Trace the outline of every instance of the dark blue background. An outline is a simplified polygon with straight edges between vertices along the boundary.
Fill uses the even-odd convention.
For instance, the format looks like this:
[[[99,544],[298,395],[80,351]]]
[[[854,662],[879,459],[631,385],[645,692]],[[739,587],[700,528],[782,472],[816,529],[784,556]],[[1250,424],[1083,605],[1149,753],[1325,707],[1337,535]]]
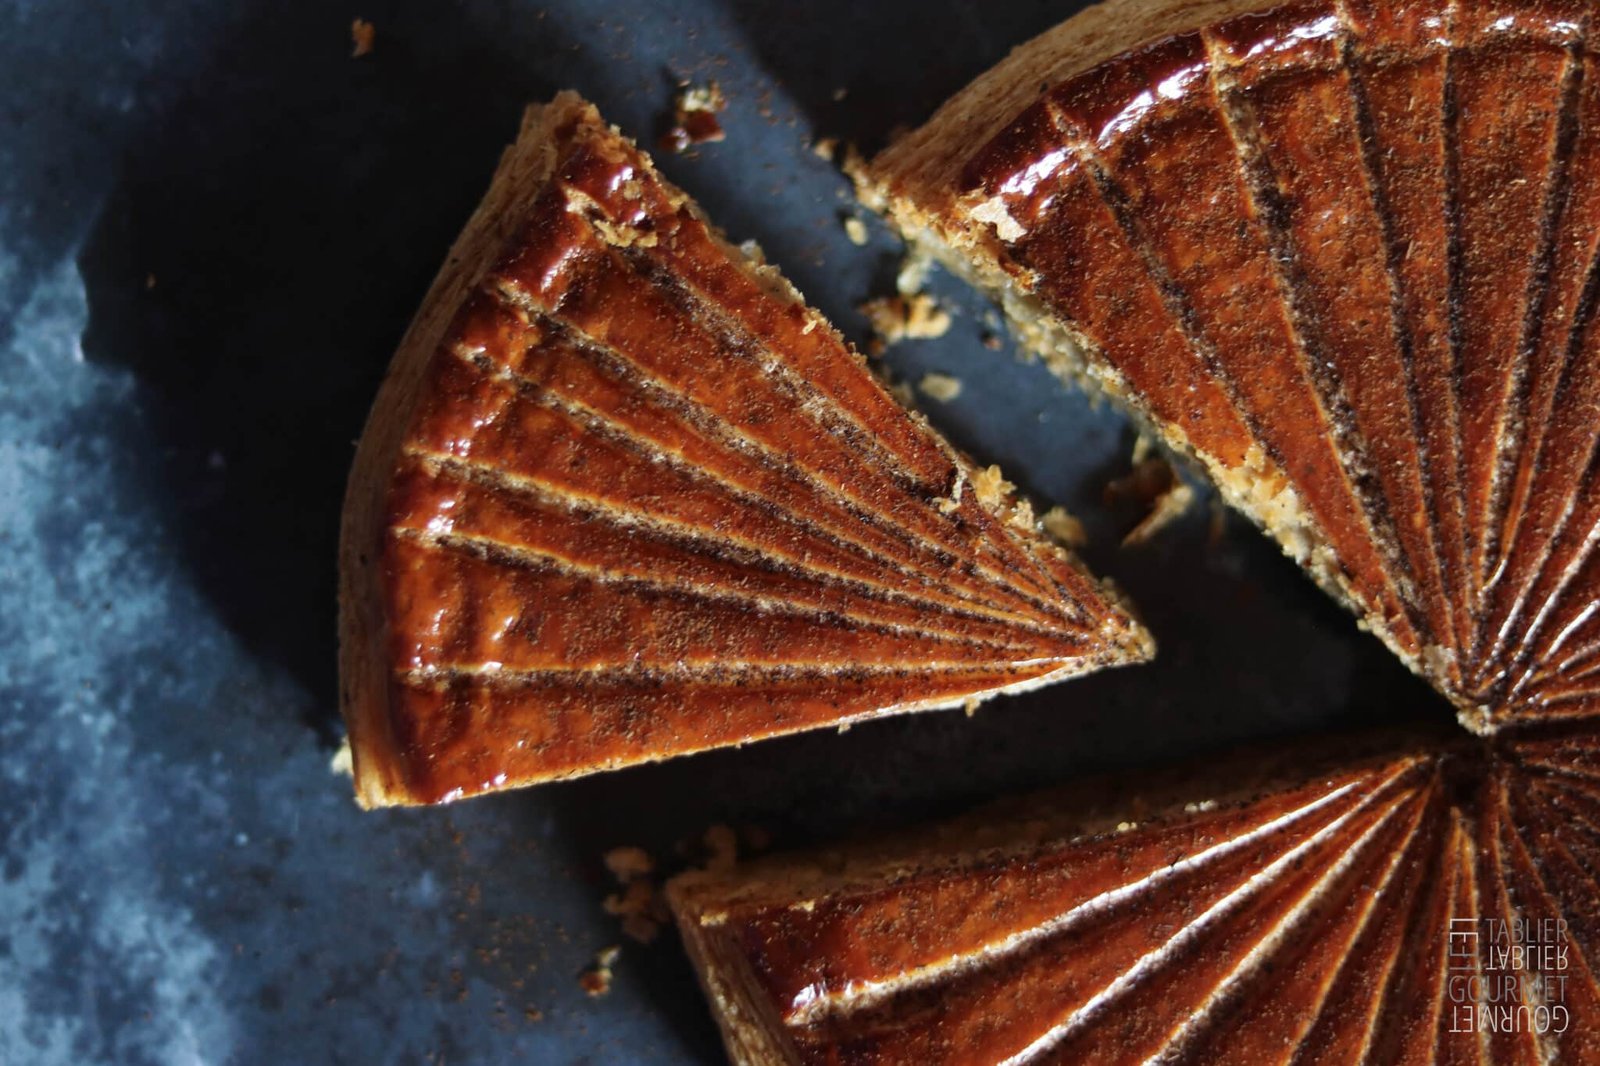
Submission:
[[[677,78],[718,79],[729,95],[728,140],[661,163],[736,239],[755,238],[821,309],[860,340],[859,301],[889,290],[900,249],[874,220],[868,248],[851,246],[839,223],[852,208],[845,181],[808,147],[821,134],[875,146],[1072,6],[1031,2],[608,3],[64,3],[0,0],[0,1062],[8,1064],[714,1062],[715,1032],[672,934],[647,949],[625,941],[612,994],[590,1001],[574,980],[600,947],[620,940],[599,855],[616,844],[642,844],[663,857],[712,822],[764,825],[782,845],[949,812],[1003,790],[1218,750],[1239,740],[1446,710],[1238,518],[1211,544],[1209,498],[1150,548],[1116,547],[1132,520],[1100,505],[1103,482],[1126,469],[1132,435],[1121,419],[1011,356],[982,348],[986,303],[943,277],[934,280],[959,316],[948,337],[893,349],[888,363],[904,379],[934,368],[965,380],[959,400],[927,407],[957,442],[1088,522],[1091,562],[1129,588],[1163,645],[1159,662],[956,713],[891,720],[435,810],[361,815],[327,765],[340,733],[335,702],[334,560],[340,495],[354,440],[392,348],[528,101],[573,86],[647,143],[661,133]],[[359,14],[377,25],[375,54],[350,59],[349,20]]]

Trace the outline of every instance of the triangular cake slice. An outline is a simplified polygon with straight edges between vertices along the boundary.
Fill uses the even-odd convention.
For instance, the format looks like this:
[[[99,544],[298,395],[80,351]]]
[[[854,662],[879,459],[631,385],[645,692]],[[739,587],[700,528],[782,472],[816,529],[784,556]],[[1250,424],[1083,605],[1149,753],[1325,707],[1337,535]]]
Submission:
[[[341,674],[359,797],[366,805],[434,802],[896,712],[958,704],[1149,656],[1152,642],[1109,592],[1039,532],[1029,510],[891,398],[847,343],[774,271],[729,245],[639,151],[575,95],[533,109],[401,345],[370,416],[349,483],[341,555]]]
[[[1494,749],[1464,737],[1351,743],[1240,758],[1191,772],[1090,783],[1063,793],[1017,801],[905,837],[682,875],[669,886],[669,897],[735,1063],[744,1066],[811,1064],[1189,1063],[1592,1062],[1600,1055],[1600,885],[1600,743],[1583,736]]]
[[[1088,377],[1142,414],[1173,447],[1200,460],[1228,496],[1409,663],[1455,701],[1467,726],[1487,733],[1513,721],[1595,718],[1600,702],[1600,337],[1595,328],[1600,226],[1600,94],[1600,14],[1584,0],[1329,0],[1109,0],[1022,47],[873,162],[862,180],[863,198],[889,213],[905,232],[1001,295],[1022,334],[1064,374]]]

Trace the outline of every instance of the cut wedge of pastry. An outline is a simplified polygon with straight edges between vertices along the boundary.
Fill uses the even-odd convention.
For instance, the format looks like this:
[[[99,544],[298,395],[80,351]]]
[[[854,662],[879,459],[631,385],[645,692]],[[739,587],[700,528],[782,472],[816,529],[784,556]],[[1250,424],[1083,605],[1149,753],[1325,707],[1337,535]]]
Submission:
[[[1600,11],[1581,0],[1317,0],[1272,6],[1256,0],[1110,0],[1021,47],[875,160],[861,178],[862,195],[919,242],[999,296],[1023,337],[1063,374],[1088,378],[1142,415],[1174,449],[1198,459],[1225,493],[1409,664],[1455,701],[1465,725],[1482,733],[1525,720],[1594,719],[1600,707],[1600,339],[1595,328],[1600,230]]]
[[[374,406],[349,479],[341,555],[341,679],[359,799],[365,806],[435,802],[885,714],[964,703],[1149,656],[1152,642],[1111,593],[1038,531],[1029,511],[890,397],[847,344],[775,271],[729,245],[639,151],[573,94],[532,110],[403,341]]]
[[[799,1064],[1195,1063],[1592,1062],[1600,1055],[1600,922],[1596,876],[1600,868],[1600,744],[1587,735],[1494,748],[1464,737],[1385,742],[1330,758],[1303,750],[1212,765],[1195,775],[1100,782],[987,810],[904,838],[757,862],[728,872],[682,874],[668,889],[678,922],[717,1014],[732,1059],[741,1066]]]

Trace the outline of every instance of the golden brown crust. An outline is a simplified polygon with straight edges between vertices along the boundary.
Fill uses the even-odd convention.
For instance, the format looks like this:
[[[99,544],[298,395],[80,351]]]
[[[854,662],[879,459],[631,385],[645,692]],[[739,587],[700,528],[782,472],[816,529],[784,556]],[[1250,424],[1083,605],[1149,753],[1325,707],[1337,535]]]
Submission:
[[[897,405],[843,341],[776,273],[733,250],[636,149],[573,96],[534,113],[395,360],[352,473],[344,557],[346,699],[362,802],[432,802],[898,711],[955,705],[1149,655],[1149,637],[1070,556],[1049,544],[1024,506],[977,490],[983,478],[917,417]]]
[[[434,356],[455,312],[509,236],[519,227],[523,210],[554,168],[557,130],[578,120],[586,105],[573,93],[562,93],[548,105],[528,107],[517,141],[506,150],[485,196],[457,238],[399,346],[375,400],[353,462],[343,508],[340,554],[340,658],[341,704],[350,734],[358,801],[367,808],[405,801],[407,797],[389,713],[388,631],[378,566],[384,542],[388,483]]]
[[[1555,737],[1486,750],[1469,738],[1413,737],[1210,766],[1182,780],[1142,777],[1012,803],[901,839],[760,861],[733,871],[684,874],[668,887],[674,909],[738,1063],[1232,1062],[1474,1061],[1480,1044],[1491,1061],[1588,1061],[1600,1048],[1593,1024],[1600,1016],[1591,967],[1600,932],[1591,917],[1600,812],[1599,750],[1593,737]],[[1569,975],[1526,999],[1504,993],[1504,977],[1531,982],[1536,972]],[[1494,993],[1465,996],[1469,977],[1501,977]],[[1506,961],[1517,948],[1545,950],[1543,967]],[[1528,1018],[1505,1022],[1526,1001]]]
[[[1325,0],[1202,7],[1111,0],[1023,47],[874,162],[861,179],[864,198],[994,292],[1056,370],[1088,378],[1130,405],[1175,449],[1199,460],[1223,490],[1406,662],[1454,700],[1468,728],[1490,733],[1515,717],[1570,718],[1600,715],[1600,563],[1593,552],[1600,491],[1596,425],[1562,420],[1557,394],[1588,404],[1600,361],[1592,287],[1600,209],[1579,168],[1594,153],[1592,7],[1573,0],[1519,0],[1462,6],[1453,0]]]

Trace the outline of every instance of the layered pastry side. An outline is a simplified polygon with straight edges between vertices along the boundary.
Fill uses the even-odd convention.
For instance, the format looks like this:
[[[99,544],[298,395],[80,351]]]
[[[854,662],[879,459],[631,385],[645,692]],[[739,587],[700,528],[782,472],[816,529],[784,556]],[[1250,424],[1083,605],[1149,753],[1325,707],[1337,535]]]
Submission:
[[[1316,0],[1272,6],[1256,0],[1109,0],[1018,49],[865,168],[860,193],[905,232],[1001,298],[1022,337],[1064,375],[1087,380],[1122,400],[1171,446],[1206,468],[1231,503],[1258,521],[1326,588],[1457,705],[1463,724],[1483,734],[1520,722],[1594,719],[1600,704],[1600,342],[1595,328],[1600,230],[1600,9],[1585,0]]]
[[[1575,1063],[1600,1061],[1600,774],[1600,740],[1583,733],[1507,744],[1457,736],[1345,742],[1210,766],[1198,773],[1090,783],[1066,793],[1021,800],[903,838],[757,862],[731,872],[682,874],[669,888],[681,930],[716,1010],[731,1057],[737,1064],[1306,1063]]]
[[[896,712],[966,703],[1150,656],[1152,641],[1105,587],[1039,532],[1030,510],[893,400],[854,350],[771,268],[728,244],[638,150],[574,95],[563,94],[528,117],[395,355],[359,447],[347,494],[341,551],[341,681],[360,802],[369,806],[434,802]]]

